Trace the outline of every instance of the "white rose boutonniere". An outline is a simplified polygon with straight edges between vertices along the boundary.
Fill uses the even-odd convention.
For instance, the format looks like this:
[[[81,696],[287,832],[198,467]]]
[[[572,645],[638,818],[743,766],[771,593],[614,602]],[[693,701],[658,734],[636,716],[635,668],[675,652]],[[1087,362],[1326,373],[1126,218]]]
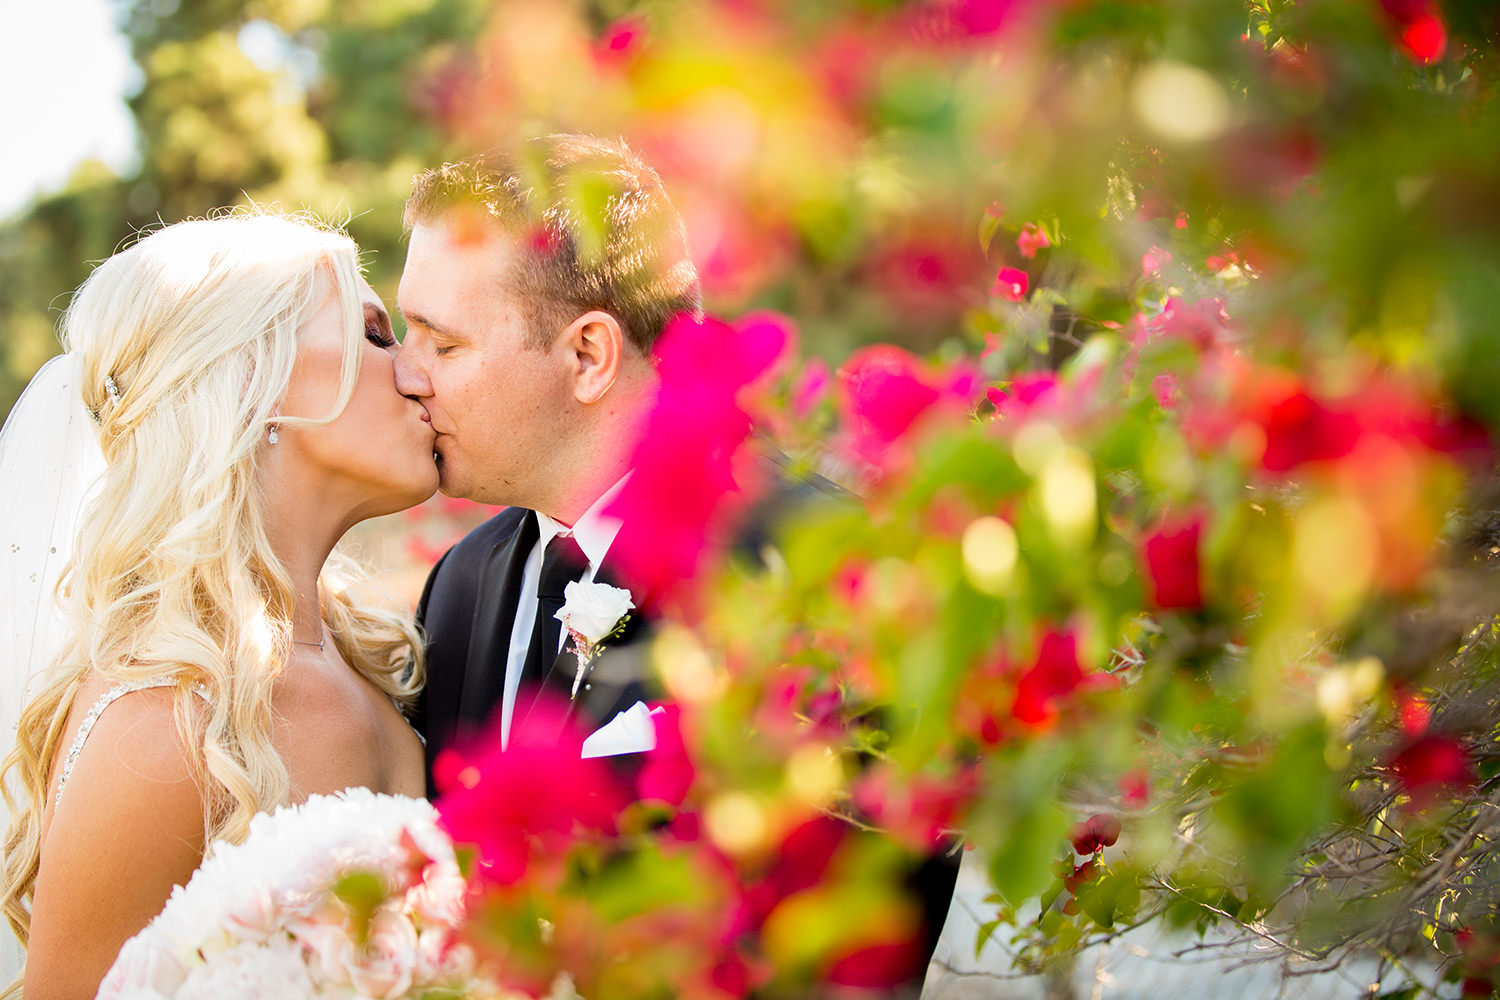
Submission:
[[[620,633],[629,620],[629,613],[635,606],[629,591],[598,582],[574,582],[567,583],[564,592],[564,604],[555,616],[571,636],[571,650],[575,655],[578,664],[570,696],[575,698],[588,667],[601,650],[606,640]]]

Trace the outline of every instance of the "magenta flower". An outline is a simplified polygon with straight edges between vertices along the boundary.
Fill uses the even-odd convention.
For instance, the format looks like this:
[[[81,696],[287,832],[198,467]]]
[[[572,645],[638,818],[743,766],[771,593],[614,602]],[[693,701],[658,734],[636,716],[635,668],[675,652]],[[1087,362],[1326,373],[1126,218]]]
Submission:
[[[965,413],[976,389],[974,372],[961,369],[945,372],[927,369],[910,353],[890,345],[875,345],[858,350],[839,371],[840,405],[855,455],[864,460],[879,464],[891,446],[902,439],[927,412],[935,408]]]
[[[740,402],[741,393],[775,368],[795,336],[789,325],[772,314],[761,312],[733,327],[717,319],[678,316],[664,332],[656,350],[660,389],[635,455],[633,475],[611,509],[625,523],[611,551],[640,606],[649,607],[671,597],[687,597],[685,587],[699,577],[709,552],[716,547],[757,484],[742,480],[746,470],[736,466],[736,455],[749,434],[753,421]]]
[[[997,275],[990,294],[995,297],[1002,297],[1014,302],[1020,302],[1025,298],[1029,285],[1029,278],[1025,271],[1011,267],[1005,267],[1000,270]]]

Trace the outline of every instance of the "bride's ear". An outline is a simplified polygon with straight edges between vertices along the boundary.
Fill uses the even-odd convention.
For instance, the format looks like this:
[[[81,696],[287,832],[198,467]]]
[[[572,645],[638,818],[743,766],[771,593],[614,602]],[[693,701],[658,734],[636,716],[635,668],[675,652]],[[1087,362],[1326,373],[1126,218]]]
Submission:
[[[574,396],[581,403],[588,404],[598,402],[606,395],[620,374],[626,348],[624,332],[615,317],[604,311],[592,310],[581,315],[570,324],[564,336],[574,363]]]

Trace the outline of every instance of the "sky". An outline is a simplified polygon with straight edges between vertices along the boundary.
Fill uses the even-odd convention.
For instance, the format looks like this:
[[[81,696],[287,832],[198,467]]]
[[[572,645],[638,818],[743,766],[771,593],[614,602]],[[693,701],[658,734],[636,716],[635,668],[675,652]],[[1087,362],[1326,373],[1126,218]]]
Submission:
[[[96,157],[117,171],[128,170],[134,159],[134,128],[122,98],[136,72],[123,39],[115,32],[111,0],[0,0],[0,99],[0,219],[14,214],[36,195],[61,189],[78,163]]]

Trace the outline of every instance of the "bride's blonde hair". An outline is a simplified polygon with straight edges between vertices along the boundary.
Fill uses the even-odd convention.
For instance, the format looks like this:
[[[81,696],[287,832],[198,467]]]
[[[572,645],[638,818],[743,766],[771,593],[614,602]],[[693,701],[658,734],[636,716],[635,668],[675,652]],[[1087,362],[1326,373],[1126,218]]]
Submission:
[[[5,769],[20,787],[4,846],[4,914],[24,944],[29,934],[29,903],[38,870],[43,813],[58,747],[80,686],[92,672],[114,682],[164,678],[175,684],[175,725],[190,760],[204,803],[205,842],[243,840],[253,815],[289,801],[289,776],[271,741],[271,689],[290,652],[293,584],[271,549],[257,486],[257,468],[272,425],[294,422],[275,416],[297,358],[297,334],[331,293],[337,297],[346,325],[341,391],[332,413],[302,423],[327,422],[343,409],[353,392],[365,332],[356,247],[347,236],[304,219],[241,213],[165,226],[102,263],[78,289],[63,321],[64,343],[82,357],[84,402],[96,415],[107,471],[86,512],[62,590],[70,632],[44,690],[26,706]],[[351,599],[358,574],[350,560],[335,556],[319,578],[323,618],[339,650],[353,667],[398,702],[410,703],[421,683],[420,644],[413,626],[399,613]]]

